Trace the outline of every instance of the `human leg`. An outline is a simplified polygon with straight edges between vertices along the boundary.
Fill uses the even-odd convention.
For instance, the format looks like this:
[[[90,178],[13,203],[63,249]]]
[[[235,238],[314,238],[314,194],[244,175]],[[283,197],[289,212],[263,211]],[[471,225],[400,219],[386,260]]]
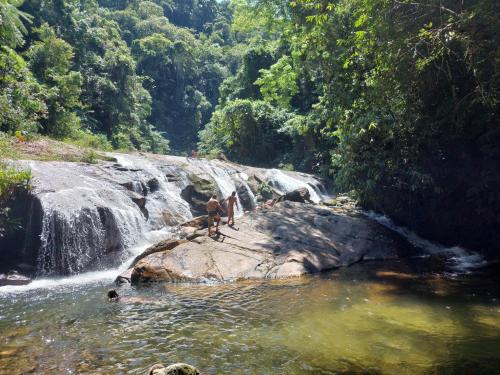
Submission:
[[[216,234],[219,233],[219,226],[221,219],[220,215],[217,215],[215,219],[216,221]]]
[[[209,238],[212,234],[211,231],[213,221],[213,217],[212,219],[211,215],[208,215],[208,232]]]

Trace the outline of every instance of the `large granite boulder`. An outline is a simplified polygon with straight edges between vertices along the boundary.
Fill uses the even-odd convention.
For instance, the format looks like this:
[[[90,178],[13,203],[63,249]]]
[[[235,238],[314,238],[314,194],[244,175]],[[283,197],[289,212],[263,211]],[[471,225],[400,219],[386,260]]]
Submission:
[[[247,188],[243,182],[237,181],[235,185],[236,185],[236,191],[238,195],[239,201],[243,209],[247,211],[253,210],[255,207],[254,197],[252,196]]]
[[[282,201],[285,200],[295,202],[304,203],[308,203],[312,202],[311,200],[310,191],[306,188],[300,188],[298,189],[297,189],[287,193],[283,196],[278,199],[278,201]]]
[[[285,278],[334,269],[340,267],[347,266],[364,259],[392,259],[396,258],[412,247],[395,233],[376,223],[354,213],[337,212],[330,208],[286,201],[246,215],[238,221],[236,227],[221,227],[221,235],[211,238],[204,233],[182,243],[167,251],[151,253],[136,263],[132,272],[132,282],[163,281],[172,281],[199,282],[209,280],[230,281],[242,279]]]
[[[189,177],[190,184],[182,190],[181,194],[182,198],[190,204],[192,211],[199,213],[206,213],[206,205],[211,196],[215,194],[220,194],[217,185],[213,181],[199,176],[194,174],[190,174]]]

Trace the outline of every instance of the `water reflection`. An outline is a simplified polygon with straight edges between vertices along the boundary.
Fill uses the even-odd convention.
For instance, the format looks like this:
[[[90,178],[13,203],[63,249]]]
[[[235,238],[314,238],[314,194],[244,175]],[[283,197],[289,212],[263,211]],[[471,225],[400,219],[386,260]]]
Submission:
[[[135,297],[135,303],[107,303],[105,296],[108,284],[76,285],[9,295],[0,295],[0,374],[19,374],[31,371],[38,374],[70,373],[87,374],[143,374],[152,363],[188,362],[202,369],[208,374],[362,374],[495,373],[500,371],[500,307],[497,274],[472,275],[451,279],[438,274],[420,272],[418,267],[400,263],[374,263],[356,266],[327,275],[289,280],[216,284],[165,284],[121,289],[120,294]]]

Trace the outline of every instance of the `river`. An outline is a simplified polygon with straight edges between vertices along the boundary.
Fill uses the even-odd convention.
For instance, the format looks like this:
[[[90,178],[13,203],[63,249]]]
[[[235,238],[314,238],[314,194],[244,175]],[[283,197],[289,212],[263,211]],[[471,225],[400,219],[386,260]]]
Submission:
[[[331,273],[288,280],[213,284],[158,284],[135,287],[128,286],[119,290],[126,300],[118,303],[107,303],[105,296],[112,283],[113,272],[90,274],[69,278],[62,282],[41,282],[30,287],[10,287],[0,292],[0,374],[144,374],[153,363],[187,362],[200,368],[207,374],[448,374],[456,373],[485,374],[500,373],[500,298],[498,269],[478,270],[471,273],[453,274],[436,269],[426,257],[407,261],[362,263]]]
[[[325,193],[320,182],[307,175],[253,169],[215,161],[192,160],[183,158],[128,155],[114,155],[117,161],[94,166],[56,162],[29,162],[37,184],[34,190],[43,217],[32,237],[41,239],[33,249],[22,241],[11,241],[9,254],[29,263],[38,277],[28,286],[0,288],[0,374],[144,374],[152,364],[186,362],[198,367],[206,374],[449,374],[459,373],[486,374],[500,373],[500,273],[498,268],[485,268],[487,262],[478,254],[458,247],[446,248],[422,239],[406,229],[398,227],[385,217],[371,213],[365,214],[407,238],[414,247],[422,249],[421,256],[396,262],[359,263],[351,267],[324,274],[280,281],[250,281],[233,283],[161,284],[122,287],[118,290],[124,299],[118,303],[107,303],[106,294],[116,276],[129,265],[132,258],[159,240],[176,236],[176,225],[192,217],[189,205],[182,196],[194,175],[212,179],[224,197],[239,188],[252,204],[255,198],[248,184],[250,174],[258,175],[280,192],[305,186],[316,201]],[[58,274],[75,275],[64,278],[47,278]],[[139,208],[141,194],[145,194],[146,202]],[[116,259],[108,263],[110,253]]]

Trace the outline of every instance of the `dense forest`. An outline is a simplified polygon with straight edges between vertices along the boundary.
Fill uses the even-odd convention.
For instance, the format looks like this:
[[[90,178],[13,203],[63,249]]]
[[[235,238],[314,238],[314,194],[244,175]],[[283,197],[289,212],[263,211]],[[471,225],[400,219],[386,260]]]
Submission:
[[[204,0],[0,0],[0,130],[11,135],[25,131],[98,148],[185,154],[194,149],[207,156],[225,155],[235,162],[315,172],[333,181],[336,189],[353,192],[363,206],[388,213],[391,217],[427,236],[446,242],[459,242],[471,247],[494,248],[500,241],[500,135],[499,110],[500,70],[500,3],[493,0],[236,0],[226,1]]]

